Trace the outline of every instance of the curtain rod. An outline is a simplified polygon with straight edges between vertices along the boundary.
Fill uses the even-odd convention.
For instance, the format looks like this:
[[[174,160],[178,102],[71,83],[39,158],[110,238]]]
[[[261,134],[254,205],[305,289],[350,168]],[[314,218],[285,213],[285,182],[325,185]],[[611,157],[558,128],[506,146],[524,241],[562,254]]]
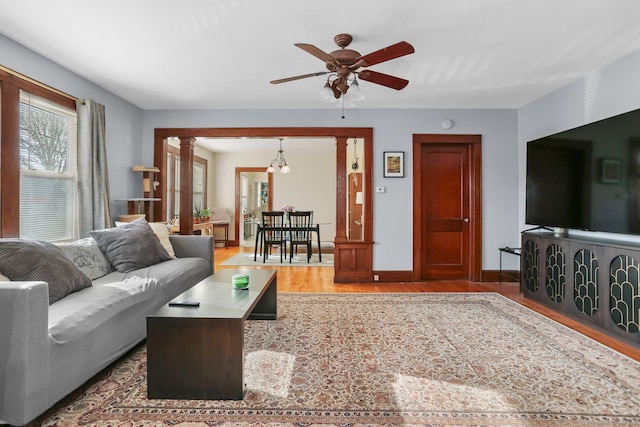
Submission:
[[[77,102],[78,98],[68,94],[64,92],[54,88],[41,82],[31,78],[11,69],[4,66],[0,64],[0,70],[4,71],[14,76],[51,91]]]

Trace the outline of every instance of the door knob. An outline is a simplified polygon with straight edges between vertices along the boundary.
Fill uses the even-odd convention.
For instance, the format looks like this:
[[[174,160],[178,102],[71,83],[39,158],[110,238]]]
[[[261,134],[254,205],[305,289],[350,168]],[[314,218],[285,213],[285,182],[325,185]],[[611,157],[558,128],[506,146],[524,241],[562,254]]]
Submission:
[[[469,223],[470,221],[471,220],[467,217],[462,220],[466,223]]]

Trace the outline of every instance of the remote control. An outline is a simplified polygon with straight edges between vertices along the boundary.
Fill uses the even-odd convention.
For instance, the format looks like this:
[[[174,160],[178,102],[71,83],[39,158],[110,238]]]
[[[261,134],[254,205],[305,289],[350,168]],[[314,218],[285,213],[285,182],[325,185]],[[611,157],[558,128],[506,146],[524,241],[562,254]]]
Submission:
[[[172,301],[167,305],[172,306],[180,306],[197,307],[201,304],[200,303],[196,301]]]

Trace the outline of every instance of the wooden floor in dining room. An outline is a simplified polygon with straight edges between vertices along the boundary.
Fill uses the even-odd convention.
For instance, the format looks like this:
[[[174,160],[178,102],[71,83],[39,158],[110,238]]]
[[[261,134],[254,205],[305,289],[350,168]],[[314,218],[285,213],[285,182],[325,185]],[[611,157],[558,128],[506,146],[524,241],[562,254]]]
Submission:
[[[329,267],[285,267],[278,267],[278,292],[358,293],[363,292],[373,293],[378,292],[496,292],[541,314],[548,317],[624,354],[633,359],[640,362],[640,346],[634,346],[611,337],[606,334],[582,324],[526,298],[519,292],[519,284],[515,282],[474,282],[458,280],[415,282],[381,282],[371,283],[341,284],[333,282],[334,269]],[[241,251],[252,251],[252,249],[239,247],[215,248],[215,269],[234,268],[219,265]],[[255,268],[270,268],[257,263]]]

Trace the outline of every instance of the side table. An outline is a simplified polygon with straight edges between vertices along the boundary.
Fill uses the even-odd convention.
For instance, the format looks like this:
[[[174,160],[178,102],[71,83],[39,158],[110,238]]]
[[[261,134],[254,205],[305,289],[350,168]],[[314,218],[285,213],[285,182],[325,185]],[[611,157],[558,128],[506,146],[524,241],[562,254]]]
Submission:
[[[519,276],[515,276],[507,273],[503,273],[502,264],[502,257],[503,253],[511,254],[520,257],[521,255],[521,248],[513,248],[506,246],[508,247],[502,247],[498,248],[500,253],[500,265],[499,282],[501,286],[503,277],[511,279],[517,282],[520,280]]]

